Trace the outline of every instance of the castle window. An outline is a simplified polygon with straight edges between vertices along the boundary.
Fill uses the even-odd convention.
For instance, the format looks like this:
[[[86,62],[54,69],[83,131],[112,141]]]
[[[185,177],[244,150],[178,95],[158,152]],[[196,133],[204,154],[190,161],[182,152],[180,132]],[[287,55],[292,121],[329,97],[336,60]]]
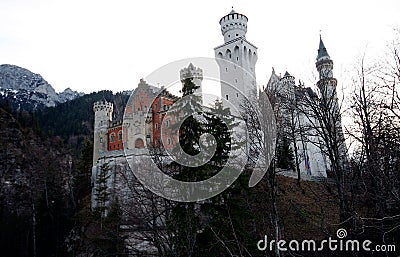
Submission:
[[[236,93],[238,99],[239,96],[239,95],[240,94]]]
[[[115,140],[115,133],[112,133],[110,136],[110,142],[114,142]]]
[[[170,145],[171,145],[171,139],[169,137],[167,140],[167,144]]]
[[[101,136],[100,138],[100,143],[104,142],[103,141],[103,138]]]
[[[238,81],[238,79],[235,79],[235,83],[239,82]]]
[[[166,127],[169,127],[170,123],[170,121],[168,120],[166,120]]]
[[[229,96],[227,94],[226,96],[226,100],[229,100]]]
[[[155,130],[158,130],[158,123],[156,123],[155,126]]]
[[[232,54],[230,50],[228,48],[226,51],[226,55],[230,60],[232,58]]]
[[[118,134],[118,140],[122,140],[122,132],[121,130]]]
[[[228,72],[228,68],[224,69],[227,71],[225,72]]]
[[[236,36],[239,36],[239,34],[236,34]]]
[[[239,57],[236,57],[236,60],[239,61]]]

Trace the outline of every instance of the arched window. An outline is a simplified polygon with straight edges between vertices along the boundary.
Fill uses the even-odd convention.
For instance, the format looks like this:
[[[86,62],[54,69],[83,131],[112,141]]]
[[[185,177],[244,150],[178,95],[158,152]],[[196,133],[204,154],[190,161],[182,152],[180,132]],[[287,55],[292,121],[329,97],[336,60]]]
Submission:
[[[139,139],[136,139],[135,144],[135,148],[144,148],[144,142],[141,138],[137,138]]]
[[[251,49],[249,49],[248,52],[248,59],[251,64],[252,61],[252,56]]]
[[[110,142],[114,142],[115,140],[115,133],[111,133],[110,136]]]
[[[234,55],[236,59],[236,61],[239,61],[239,46],[235,46],[234,51]]]
[[[122,131],[119,131],[118,136],[118,140],[122,140]]]
[[[232,54],[230,50],[228,48],[226,51],[226,56],[229,60],[230,59],[232,58]]]

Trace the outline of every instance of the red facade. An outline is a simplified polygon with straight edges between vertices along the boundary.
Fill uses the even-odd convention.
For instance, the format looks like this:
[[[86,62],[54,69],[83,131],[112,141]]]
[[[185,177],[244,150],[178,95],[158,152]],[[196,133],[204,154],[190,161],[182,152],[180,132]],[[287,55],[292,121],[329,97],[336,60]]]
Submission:
[[[123,149],[122,130],[122,125],[117,126],[112,128],[109,128],[108,133],[108,150],[111,151],[117,150],[121,150]]]
[[[161,89],[150,86],[143,80],[141,80],[131,99],[128,101],[125,113],[125,118],[133,117],[133,115],[147,115],[147,118],[151,119],[151,123],[148,125],[151,127],[150,142],[156,146],[160,146],[164,142],[164,148],[172,148],[177,141],[176,136],[172,135],[171,134],[169,129],[171,125],[175,123],[175,118],[170,115],[166,116],[166,113],[171,105],[178,99],[165,90],[159,91]],[[122,123],[111,125],[108,131],[108,151],[120,150],[124,148],[123,142],[129,141],[130,137],[126,131],[122,132]],[[147,138],[140,139],[140,138],[135,141],[134,146],[136,148],[143,148],[145,145],[144,139],[148,143]],[[148,114],[148,108],[151,108],[150,112]],[[156,95],[157,90],[159,94]]]
[[[166,114],[169,108],[174,102],[173,100],[162,96],[158,96],[152,105],[153,115],[153,141],[156,146],[160,146],[163,141],[164,145],[164,148],[173,148],[175,140],[174,139],[174,135],[171,135],[170,126],[175,123],[174,117],[170,115],[166,116]]]

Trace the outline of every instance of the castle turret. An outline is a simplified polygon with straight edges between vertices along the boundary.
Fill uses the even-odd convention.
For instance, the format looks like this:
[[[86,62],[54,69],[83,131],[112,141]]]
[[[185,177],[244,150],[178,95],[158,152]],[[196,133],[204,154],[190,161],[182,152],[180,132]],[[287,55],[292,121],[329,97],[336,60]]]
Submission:
[[[95,114],[94,127],[94,134],[93,165],[95,165],[98,159],[101,152],[107,151],[108,133],[108,128],[111,121],[112,121],[113,105],[112,103],[104,101],[98,101],[100,102],[95,102],[93,106],[93,110]]]
[[[221,96],[226,100],[232,102],[238,109],[243,101],[242,96],[250,97],[257,93],[257,90],[255,77],[255,65],[257,61],[257,47],[246,40],[247,25],[248,19],[245,15],[235,12],[233,9],[231,12],[220,19],[221,31],[224,38],[224,44],[214,48],[216,58],[220,69],[221,91]]]
[[[180,77],[182,84],[186,78],[192,78],[192,82],[197,86],[200,87],[194,91],[197,93],[201,94],[202,92],[202,85],[203,75],[203,71],[201,68],[197,67],[195,67],[191,62],[187,67],[180,70]]]
[[[332,99],[337,102],[337,96],[336,92],[337,80],[333,76],[333,62],[330,57],[324,44],[320,36],[320,40],[317,58],[316,67],[319,73],[319,81],[316,83],[323,97],[327,99]]]
[[[295,81],[295,77],[289,74],[287,70],[281,80],[282,84],[282,91],[286,98],[291,99],[293,99],[294,95]]]

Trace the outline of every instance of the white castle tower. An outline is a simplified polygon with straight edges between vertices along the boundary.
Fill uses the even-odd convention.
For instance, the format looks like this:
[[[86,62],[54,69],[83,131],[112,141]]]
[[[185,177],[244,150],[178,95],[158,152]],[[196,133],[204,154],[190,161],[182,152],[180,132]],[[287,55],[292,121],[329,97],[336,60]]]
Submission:
[[[195,67],[191,62],[187,67],[180,70],[180,79],[182,83],[183,83],[185,79],[190,78],[192,78],[192,82],[197,86],[200,87],[194,92],[201,94],[202,92],[202,85],[203,75],[203,71],[201,68],[197,67]]]
[[[337,96],[336,92],[337,80],[333,76],[333,62],[330,57],[323,42],[321,36],[319,46],[317,58],[316,67],[319,73],[319,80],[317,84],[321,92],[326,99],[332,99],[337,102]]]
[[[94,146],[93,159],[93,165],[95,165],[99,157],[100,152],[104,152],[107,151],[108,131],[109,123],[112,121],[113,105],[112,103],[104,101],[98,101],[100,102],[95,102],[93,106],[93,110],[95,114],[94,123],[94,143],[93,148]]]
[[[220,69],[221,91],[221,97],[235,105],[238,109],[243,100],[241,99],[243,95],[247,97],[254,96],[257,94],[255,67],[257,60],[257,47],[246,40],[247,24],[248,19],[245,15],[235,12],[233,9],[231,12],[220,19],[221,31],[224,38],[224,44],[214,48],[216,58]]]
[[[320,36],[320,41],[319,45],[318,54],[316,60],[316,67],[319,73],[319,80],[317,84],[321,94],[321,97],[325,99],[325,101],[329,103],[329,107],[333,109],[331,114],[334,124],[331,125],[336,129],[333,130],[337,138],[337,142],[341,143],[339,147],[340,155],[343,162],[347,162],[347,149],[342,128],[341,119],[340,108],[337,95],[337,80],[333,76],[333,62],[330,57],[324,44]]]

